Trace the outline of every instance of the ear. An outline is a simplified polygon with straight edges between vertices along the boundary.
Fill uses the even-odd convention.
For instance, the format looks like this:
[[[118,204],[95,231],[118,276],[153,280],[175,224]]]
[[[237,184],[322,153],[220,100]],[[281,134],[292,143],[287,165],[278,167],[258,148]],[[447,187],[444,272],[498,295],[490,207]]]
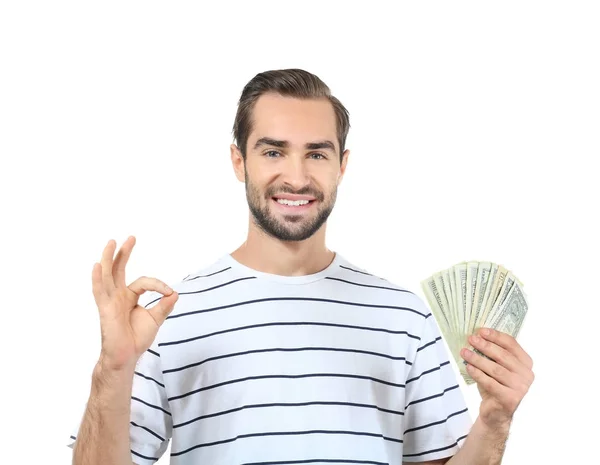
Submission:
[[[245,183],[245,172],[244,165],[245,163],[240,150],[235,144],[230,144],[231,159],[232,165],[236,176],[239,181]]]
[[[349,155],[350,154],[350,150],[346,149],[342,155],[342,160],[340,168],[340,171],[338,175],[338,179],[337,183],[338,187],[341,184],[343,177],[345,173]]]

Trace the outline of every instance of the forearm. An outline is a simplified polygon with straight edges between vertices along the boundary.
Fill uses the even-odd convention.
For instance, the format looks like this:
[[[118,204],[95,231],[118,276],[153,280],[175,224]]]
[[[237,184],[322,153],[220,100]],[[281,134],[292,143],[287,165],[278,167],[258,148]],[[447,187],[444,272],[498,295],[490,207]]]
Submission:
[[[478,417],[461,448],[447,463],[447,465],[500,465],[504,454],[505,446],[509,431],[508,425],[503,428],[491,430],[484,425]]]
[[[73,455],[73,465],[132,465],[129,436],[130,408],[134,367],[117,372],[103,368],[100,360],[94,369],[90,396],[84,416],[78,434]]]

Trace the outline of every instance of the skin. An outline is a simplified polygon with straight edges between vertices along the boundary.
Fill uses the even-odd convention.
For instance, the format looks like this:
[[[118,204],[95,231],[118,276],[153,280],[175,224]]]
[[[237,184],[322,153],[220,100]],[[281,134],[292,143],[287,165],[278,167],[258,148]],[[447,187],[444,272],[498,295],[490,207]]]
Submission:
[[[303,100],[271,93],[260,96],[253,110],[253,127],[248,139],[246,161],[235,143],[230,146],[232,167],[238,180],[245,183],[249,212],[248,236],[245,242],[231,254],[239,262],[258,271],[286,276],[296,276],[316,273],[327,267],[334,258],[334,253],[327,248],[325,242],[327,218],[334,207],[338,188],[344,176],[349,155],[349,149],[340,155],[339,143],[337,139],[335,114],[330,103],[324,99]],[[492,330],[479,330],[478,339],[471,337],[469,343],[493,360],[484,358],[465,348],[461,354],[468,363],[468,370],[476,382],[482,398],[479,414],[461,449],[452,457],[419,463],[427,465],[493,465],[500,464],[513,415],[533,382],[532,359],[512,336]],[[318,200],[308,214],[298,215],[283,212],[272,202],[272,196],[284,193],[310,195]],[[331,140],[334,148],[307,149],[304,144]],[[285,148],[270,143],[255,147],[258,140],[266,138],[288,142]]]

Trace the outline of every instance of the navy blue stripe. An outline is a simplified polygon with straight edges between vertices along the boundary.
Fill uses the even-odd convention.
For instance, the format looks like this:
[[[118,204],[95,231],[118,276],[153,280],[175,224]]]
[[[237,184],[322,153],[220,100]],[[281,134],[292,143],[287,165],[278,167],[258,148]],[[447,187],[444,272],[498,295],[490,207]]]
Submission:
[[[142,455],[131,449],[130,448],[130,452],[139,457],[150,460],[155,460],[155,461],[159,459],[159,457],[151,457]],[[78,439],[77,438],[71,435],[70,438],[74,440]],[[160,437],[159,435],[158,437]]]
[[[318,434],[343,434],[361,436],[368,436],[382,438],[385,440],[399,443],[403,443],[403,440],[395,438],[386,437],[381,434],[364,432],[346,431],[311,430],[310,431],[276,432],[257,433],[237,435],[236,437],[219,441],[215,441],[210,443],[199,444],[184,450],[177,452],[171,452],[170,457],[179,456],[196,449],[199,448],[228,443],[240,439],[254,437],[274,436],[295,435]]]
[[[301,407],[315,405],[342,406],[346,406],[375,409],[381,412],[404,416],[404,412],[386,409],[373,405],[356,403],[342,402],[318,401],[311,401],[313,402],[291,403],[279,403],[257,404],[246,405],[228,410],[200,416],[179,424],[174,424],[173,429],[177,428],[189,425],[189,424],[206,419],[237,412],[248,409],[257,408],[282,407]]]
[[[321,458],[317,459],[297,460],[288,461],[262,462],[246,462],[241,465],[284,465],[289,464],[289,465],[309,463],[340,463],[344,464],[349,463],[357,464],[376,465],[389,465],[389,462],[381,462],[365,460],[337,459],[330,459]]]
[[[419,379],[423,376],[432,372],[440,370],[442,366],[449,365],[450,361],[447,361],[442,363],[439,366],[429,370],[425,371],[419,375],[410,379],[406,381],[406,384],[410,384],[409,383]]]
[[[467,435],[466,435],[459,437],[453,444],[441,448],[428,450],[423,452],[411,454],[404,454],[403,457],[413,457],[420,456],[428,454],[445,450],[449,449],[453,447],[457,446],[458,442],[467,437]]]
[[[299,348],[273,348],[252,350],[222,355],[209,358],[196,363],[189,364],[181,367],[164,370],[163,373],[164,374],[180,371],[193,367],[201,365],[208,362],[227,358],[245,355],[272,352],[290,352],[313,351],[324,351],[345,352],[363,354],[376,356],[398,361],[406,361],[405,357],[397,357],[385,354],[369,351],[354,349],[333,348],[325,347],[301,347]]]
[[[193,291],[185,292],[180,292],[179,295],[187,295],[198,294],[206,292],[223,287],[242,281],[256,279],[255,275],[254,276],[246,277],[239,278],[223,283],[205,289],[201,289]]]
[[[344,305],[355,306],[370,308],[377,308],[402,310],[415,313],[427,319],[427,315],[409,307],[405,307],[386,305],[369,304],[336,300],[332,299],[300,297],[272,297],[239,302],[237,303],[188,312],[168,316],[167,319],[178,318],[195,314],[204,313],[229,308],[258,303],[280,301],[295,301],[318,302],[331,303]]]
[[[455,412],[447,416],[446,419],[434,422],[424,425],[421,426],[408,429],[403,433],[405,434],[415,431],[427,428],[433,426],[445,423],[447,422],[447,420],[454,416],[459,415],[468,411],[468,408],[465,408],[465,409]]]
[[[417,353],[418,352],[424,349],[429,346],[433,345],[434,344],[438,341],[442,339],[441,337],[437,337],[436,339],[432,341],[417,349]]]
[[[435,398],[442,397],[445,393],[455,389],[459,388],[459,385],[457,384],[446,389],[441,393],[427,397],[413,401],[406,405],[405,410],[411,405],[427,401]]]
[[[236,331],[241,331],[249,329],[272,326],[284,326],[309,325],[335,327],[353,329],[384,332],[390,334],[403,334],[410,338],[420,340],[420,336],[413,335],[405,331],[397,331],[384,328],[379,328],[350,325],[333,323],[317,322],[271,322],[244,326],[235,328],[231,328],[190,338],[166,342],[162,342],[157,345],[160,347],[185,343],[201,339]]]
[[[150,349],[147,349],[147,351],[154,355],[158,357],[160,357],[160,354],[159,353],[154,351]]]
[[[371,285],[353,282],[338,278],[330,277],[325,277],[325,279],[327,279],[332,280],[363,287],[382,289],[386,290],[390,290],[398,292],[404,292],[413,294],[411,291],[403,289],[399,289],[390,287]]]
[[[208,288],[194,291],[184,292],[178,292],[179,296],[184,295],[198,294],[214,290],[220,288],[242,281],[252,279],[256,279],[256,277],[243,277],[245,278],[240,278],[224,283]],[[160,300],[163,296],[162,295],[146,304],[145,308]]]
[[[134,374],[146,379],[153,381],[160,386],[164,388],[165,388],[164,384],[163,384],[151,377],[145,375],[137,371],[134,371]]]
[[[221,273],[230,269],[231,269],[231,267],[227,267],[227,268],[221,270],[207,275],[194,276],[196,277],[190,279],[189,281],[200,278],[208,277],[213,276],[217,274]],[[183,279],[187,279],[187,277]],[[189,274],[188,276],[190,276]]]
[[[156,406],[140,399],[140,398],[133,396],[130,398],[148,406],[149,407],[159,410],[171,416],[171,413],[168,411],[162,408],[163,407]]]
[[[339,265],[340,267],[341,268],[358,273],[370,276],[374,276],[373,275],[366,272],[357,270],[341,265]]]
[[[150,429],[146,427],[139,425],[132,421],[130,421],[130,424],[136,427],[138,427],[145,430],[156,437],[162,441],[165,441],[165,439]]]
[[[148,428],[143,426],[139,425],[132,421],[130,421],[130,424],[136,427],[142,428],[143,429],[147,431],[162,441],[165,441],[165,439],[159,435]],[[70,438],[74,440],[78,439],[76,437],[71,435]],[[140,457],[142,457],[141,454]],[[135,454],[138,455],[140,454]]]
[[[131,449],[130,448],[130,452],[134,454],[135,455],[148,460],[152,460],[156,461],[160,458],[158,457],[151,457],[142,455]]]
[[[231,384],[243,382],[251,380],[268,379],[293,379],[317,377],[336,377],[368,380],[395,387],[404,388],[405,385],[391,382],[375,378],[369,376],[349,374],[331,373],[310,373],[312,374],[290,375],[266,375],[254,376],[236,379],[223,382],[190,391],[186,393],[168,398],[168,402],[183,398],[197,393]]]

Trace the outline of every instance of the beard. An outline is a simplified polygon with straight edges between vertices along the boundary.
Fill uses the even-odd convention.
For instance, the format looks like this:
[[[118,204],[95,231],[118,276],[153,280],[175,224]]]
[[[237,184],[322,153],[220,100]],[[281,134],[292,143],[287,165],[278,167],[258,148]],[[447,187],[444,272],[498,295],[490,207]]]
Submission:
[[[337,195],[337,186],[332,190],[327,197],[321,192],[307,186],[298,192],[294,192],[287,188],[270,188],[263,194],[249,179],[247,171],[245,169],[245,181],[247,201],[255,224],[268,235],[282,241],[303,241],[314,235],[326,222],[334,207]],[[298,215],[290,214],[280,218],[271,209],[272,196],[282,193],[313,196],[318,202],[318,209],[315,216],[303,214]]]

